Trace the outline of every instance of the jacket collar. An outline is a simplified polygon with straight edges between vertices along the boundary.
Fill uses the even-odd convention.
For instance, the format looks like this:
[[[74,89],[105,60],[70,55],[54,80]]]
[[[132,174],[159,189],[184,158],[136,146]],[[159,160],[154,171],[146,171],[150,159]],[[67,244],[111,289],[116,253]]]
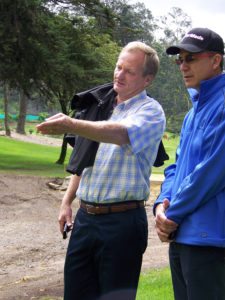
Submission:
[[[195,89],[189,88],[188,91],[189,94],[193,104],[195,106],[197,105],[198,107],[202,105],[206,102],[222,88],[225,88],[225,73],[223,73],[219,75],[212,78],[208,80],[205,80],[201,82],[199,91]]]

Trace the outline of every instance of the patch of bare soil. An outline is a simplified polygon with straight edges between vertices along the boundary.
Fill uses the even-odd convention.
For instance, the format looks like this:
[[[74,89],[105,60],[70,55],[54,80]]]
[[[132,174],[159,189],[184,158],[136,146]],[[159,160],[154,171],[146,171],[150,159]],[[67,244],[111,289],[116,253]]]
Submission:
[[[45,178],[27,176],[7,175],[0,174],[0,234],[1,238],[0,247],[0,299],[5,300],[13,300],[40,299],[45,296],[49,296],[53,299],[62,299],[63,291],[63,271],[64,261],[68,240],[63,240],[59,231],[57,218],[60,204],[64,191],[51,189],[47,183],[49,180]],[[152,195],[146,207],[149,221],[149,244],[144,256],[142,271],[152,268],[160,268],[168,265],[168,259],[167,254],[168,246],[161,243],[156,235],[154,228],[154,222],[152,214],[152,204],[159,190],[160,182],[155,178],[151,185]],[[75,215],[78,206],[75,200],[73,210]]]
[[[63,240],[58,228],[57,220],[59,207],[63,192],[58,190],[52,190],[46,185],[47,179],[34,177],[10,175],[0,175],[0,234],[1,238],[0,249],[0,299],[11,300],[40,299],[40,297],[49,295],[56,299],[62,295],[63,291],[63,269],[64,261],[68,240]],[[152,200],[146,206],[149,219],[149,244],[144,256],[143,265],[143,271],[152,268],[162,267],[168,265],[167,250],[167,245],[160,242],[157,237],[154,230],[154,223],[152,215]],[[154,194],[158,192],[159,184],[152,183],[152,190]],[[76,212],[77,204],[75,200],[74,205],[74,213]]]

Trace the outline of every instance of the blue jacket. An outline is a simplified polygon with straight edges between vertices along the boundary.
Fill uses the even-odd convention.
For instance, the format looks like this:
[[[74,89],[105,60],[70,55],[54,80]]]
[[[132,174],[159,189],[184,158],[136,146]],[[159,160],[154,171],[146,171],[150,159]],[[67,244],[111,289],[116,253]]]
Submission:
[[[194,245],[225,247],[225,73],[208,80],[203,81],[200,87],[200,93],[192,89],[189,90],[193,106],[186,116],[184,120],[181,132],[180,142],[176,154],[176,162],[165,170],[165,180],[162,186],[161,192],[154,206],[161,202],[167,197],[170,201],[170,206],[166,212],[167,217],[179,224],[179,228],[176,234],[175,242]]]

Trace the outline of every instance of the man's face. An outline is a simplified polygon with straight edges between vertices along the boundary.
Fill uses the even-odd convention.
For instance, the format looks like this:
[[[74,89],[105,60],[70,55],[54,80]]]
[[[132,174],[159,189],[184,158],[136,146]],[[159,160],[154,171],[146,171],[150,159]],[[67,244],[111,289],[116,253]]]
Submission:
[[[219,69],[218,54],[210,52],[195,53],[191,53],[183,50],[181,50],[178,61],[180,68],[181,74],[182,72],[184,82],[187,88],[192,88],[199,89],[201,81],[209,79],[219,74],[220,70]]]
[[[153,79],[152,75],[143,76],[143,70],[145,55],[142,51],[138,50],[137,51],[129,52],[126,51],[121,53],[116,64],[114,72],[114,89],[117,93],[119,102],[127,100],[136,95],[145,89]]]

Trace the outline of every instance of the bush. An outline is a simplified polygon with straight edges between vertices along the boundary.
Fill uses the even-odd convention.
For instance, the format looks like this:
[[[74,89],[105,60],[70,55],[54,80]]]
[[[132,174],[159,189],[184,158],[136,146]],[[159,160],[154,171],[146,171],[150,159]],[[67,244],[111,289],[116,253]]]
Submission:
[[[182,113],[176,116],[172,116],[169,118],[167,118],[167,131],[171,132],[175,134],[179,134],[181,129],[184,118],[186,114],[187,113]]]
[[[38,120],[42,122],[42,121],[46,121],[44,120],[50,115],[46,112],[42,112],[38,114]]]

